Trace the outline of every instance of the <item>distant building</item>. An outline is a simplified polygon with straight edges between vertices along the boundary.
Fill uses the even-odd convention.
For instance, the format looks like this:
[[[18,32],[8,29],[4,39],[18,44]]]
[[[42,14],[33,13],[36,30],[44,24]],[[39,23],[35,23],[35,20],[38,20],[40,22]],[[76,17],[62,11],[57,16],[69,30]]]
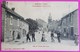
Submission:
[[[58,23],[58,21],[56,20],[52,20],[52,18],[51,14],[49,14],[48,21],[48,31],[52,31],[57,29]]]
[[[12,40],[20,39],[24,37],[25,37],[29,30],[29,25],[25,22],[24,18],[15,12],[15,8],[10,9],[6,6],[6,2],[3,2],[2,7],[2,41],[5,42],[14,41]]]
[[[35,20],[37,21],[39,30],[46,31],[48,31],[47,26],[47,24],[44,20],[40,19]]]
[[[74,39],[74,36],[75,34],[78,35],[78,9],[75,10],[66,15],[61,19],[60,28],[62,33],[65,34],[63,33],[67,34],[64,36],[67,36],[72,39]]]

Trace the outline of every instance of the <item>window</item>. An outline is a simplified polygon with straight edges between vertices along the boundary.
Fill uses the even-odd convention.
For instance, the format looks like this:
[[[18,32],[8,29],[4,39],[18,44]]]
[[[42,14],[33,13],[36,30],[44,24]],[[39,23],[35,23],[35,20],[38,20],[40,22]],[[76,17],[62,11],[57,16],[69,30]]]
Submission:
[[[10,19],[10,25],[12,25],[13,16],[11,16]]]
[[[19,18],[17,23],[18,25],[19,27]]]
[[[9,32],[10,30],[10,35],[12,38],[12,30],[10,28]]]
[[[23,30],[23,36],[27,35],[26,34],[26,30],[24,28]]]
[[[66,32],[66,28],[64,28],[64,32]]]
[[[71,21],[71,17],[72,17],[70,13],[69,18],[70,23]]]

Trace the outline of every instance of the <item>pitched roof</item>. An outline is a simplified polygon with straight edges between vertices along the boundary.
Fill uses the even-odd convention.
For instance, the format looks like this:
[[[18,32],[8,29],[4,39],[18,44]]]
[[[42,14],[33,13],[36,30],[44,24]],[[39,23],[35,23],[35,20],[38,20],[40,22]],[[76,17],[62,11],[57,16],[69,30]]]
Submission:
[[[73,13],[79,9],[75,9],[75,10],[65,15],[62,19],[66,18],[68,16],[72,13]]]
[[[6,9],[6,11],[15,16],[17,17],[15,18],[18,18],[24,20],[24,18],[11,9],[6,6],[3,5],[2,7]]]

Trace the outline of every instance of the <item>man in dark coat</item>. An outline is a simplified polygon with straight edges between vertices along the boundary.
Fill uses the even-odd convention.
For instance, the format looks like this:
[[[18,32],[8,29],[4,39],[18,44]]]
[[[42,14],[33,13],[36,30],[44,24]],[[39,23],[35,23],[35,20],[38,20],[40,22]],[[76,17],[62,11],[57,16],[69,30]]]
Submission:
[[[32,42],[35,42],[35,33],[33,31],[32,36]]]
[[[51,42],[55,41],[54,40],[54,34],[52,30],[51,32]]]
[[[57,37],[59,44],[61,42],[60,37],[61,33],[60,35],[60,32],[57,32]]]
[[[31,41],[29,32],[26,36],[27,38],[27,42],[29,40],[30,43]]]

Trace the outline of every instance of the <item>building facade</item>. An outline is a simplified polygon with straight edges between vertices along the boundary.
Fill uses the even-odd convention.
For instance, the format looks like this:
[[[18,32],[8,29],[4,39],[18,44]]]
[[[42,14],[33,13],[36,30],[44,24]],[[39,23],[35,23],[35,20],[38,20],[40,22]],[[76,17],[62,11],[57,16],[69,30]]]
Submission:
[[[23,17],[18,14],[14,11],[16,9],[14,8],[10,9],[6,6],[6,2],[3,2],[2,7],[2,41],[5,42],[14,41],[12,40],[20,39],[24,37],[25,37],[29,30],[29,26],[25,21]]]
[[[63,35],[63,36],[68,37],[72,39],[74,39],[74,35],[78,35],[78,9],[77,9],[73,11],[62,18],[61,21],[60,26],[61,32]],[[64,34],[65,34],[66,35],[64,35]]]

